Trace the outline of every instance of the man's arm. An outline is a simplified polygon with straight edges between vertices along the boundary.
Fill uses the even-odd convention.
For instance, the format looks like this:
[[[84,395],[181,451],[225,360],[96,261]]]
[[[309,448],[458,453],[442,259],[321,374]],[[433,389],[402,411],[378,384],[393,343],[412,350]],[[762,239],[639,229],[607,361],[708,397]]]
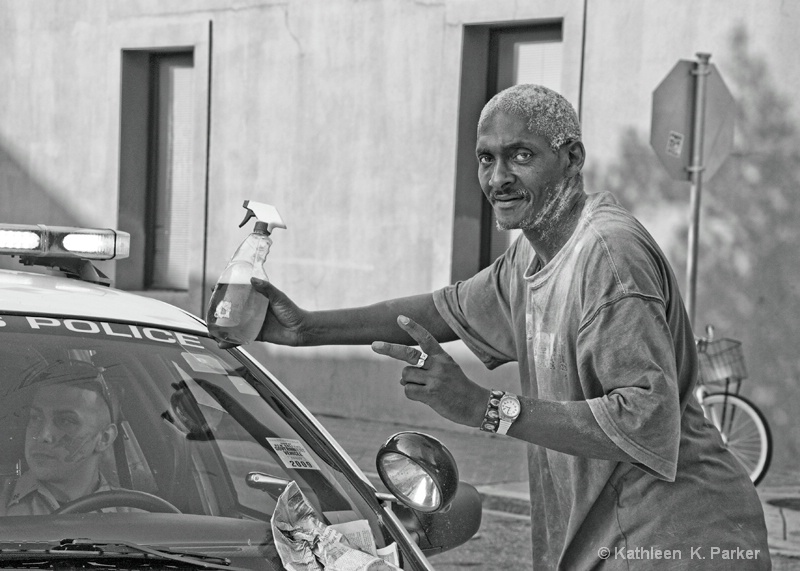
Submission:
[[[455,340],[457,336],[436,309],[431,293],[389,300],[363,307],[308,312],[298,307],[273,284],[256,280],[252,282],[257,290],[270,298],[270,307],[259,340],[286,345],[304,346],[338,344],[372,344],[375,351],[414,364],[420,354],[405,347],[418,344],[431,356],[425,369],[405,368],[401,380],[408,398],[426,403],[442,416],[455,422],[478,428],[481,423],[489,397],[489,390],[469,380],[454,361],[437,344]],[[522,397],[522,413],[509,430],[511,436],[569,454],[629,462],[635,461],[613,443],[598,424],[586,402],[554,402]],[[409,316],[412,320],[405,325],[397,316]]]
[[[399,315],[407,315],[424,326],[439,342],[454,341],[458,337],[440,315],[434,304],[432,294],[423,294],[380,302],[369,306],[346,309],[312,312],[306,333],[308,345],[344,344],[369,344],[377,340],[407,345],[417,345],[416,341],[396,324]]]
[[[509,429],[507,435],[558,451],[578,456],[633,463],[637,462],[613,442],[599,425],[586,401],[573,401],[561,402],[540,400],[527,397],[519,397],[522,409],[519,416]]]
[[[478,429],[482,422],[491,392],[468,378],[458,364],[441,347],[431,334],[414,321],[401,317],[397,322],[429,356],[424,368],[404,367],[400,381],[409,399],[424,403],[449,420]],[[510,436],[551,449],[574,455],[616,461],[637,462],[617,446],[606,434],[595,419],[587,401],[548,401],[527,397],[520,397],[522,408],[520,415],[507,432]],[[411,353],[405,346],[377,342],[373,344],[373,351],[413,365],[420,354],[415,350]]]
[[[408,315],[421,324],[440,342],[454,341],[458,337],[441,316],[435,306],[431,293],[388,300],[367,306],[334,310],[307,311],[300,308],[281,291],[269,282],[252,280],[254,288],[270,299],[270,306],[258,340],[277,344],[297,346],[313,346],[337,344],[370,344],[376,340],[405,345],[416,345],[416,341],[396,323],[399,315]]]

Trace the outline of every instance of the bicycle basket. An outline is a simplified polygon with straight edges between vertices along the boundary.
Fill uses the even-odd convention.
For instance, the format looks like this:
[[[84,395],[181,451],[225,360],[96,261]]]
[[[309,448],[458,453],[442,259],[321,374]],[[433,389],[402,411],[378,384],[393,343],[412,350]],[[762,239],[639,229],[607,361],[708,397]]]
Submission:
[[[699,346],[698,356],[699,360],[701,381],[705,383],[721,382],[727,380],[740,380],[748,377],[740,341],[723,338],[718,340],[707,342]]]

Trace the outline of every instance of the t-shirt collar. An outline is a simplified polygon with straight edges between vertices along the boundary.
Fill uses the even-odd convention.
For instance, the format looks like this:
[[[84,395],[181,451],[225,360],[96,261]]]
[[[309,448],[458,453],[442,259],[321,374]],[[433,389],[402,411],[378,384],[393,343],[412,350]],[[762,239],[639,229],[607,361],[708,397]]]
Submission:
[[[533,285],[537,282],[544,279],[554,271],[573,249],[583,233],[588,222],[596,206],[601,202],[608,193],[597,193],[588,195],[578,223],[572,235],[548,264],[543,265],[538,253],[534,255],[523,276],[525,280],[529,282]]]

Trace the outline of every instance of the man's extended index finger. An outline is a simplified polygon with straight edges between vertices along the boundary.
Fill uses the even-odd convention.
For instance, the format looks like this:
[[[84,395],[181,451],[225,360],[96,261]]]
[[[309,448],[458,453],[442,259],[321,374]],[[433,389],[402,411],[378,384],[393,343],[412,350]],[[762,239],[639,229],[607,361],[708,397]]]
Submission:
[[[444,351],[438,342],[431,333],[412,319],[401,314],[397,320],[399,325],[415,340],[423,351],[429,355],[444,353]]]
[[[372,343],[372,350],[379,354],[399,360],[409,364],[414,364],[418,361],[420,354],[420,350],[414,347],[406,345],[377,341]]]

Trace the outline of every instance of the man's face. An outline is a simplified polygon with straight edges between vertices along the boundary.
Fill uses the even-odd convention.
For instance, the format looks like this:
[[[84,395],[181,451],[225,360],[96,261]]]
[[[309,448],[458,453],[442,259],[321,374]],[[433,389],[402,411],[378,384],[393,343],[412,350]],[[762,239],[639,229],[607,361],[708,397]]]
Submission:
[[[40,481],[53,482],[67,482],[92,457],[107,446],[107,436],[104,432],[110,424],[109,412],[104,400],[97,392],[79,387],[53,385],[39,389],[33,400],[26,432],[25,455],[29,468]]]
[[[547,226],[548,219],[557,216],[566,197],[563,191],[565,184],[565,162],[561,152],[552,150],[547,139],[543,136],[528,130],[526,120],[508,113],[498,112],[489,118],[478,132],[476,152],[479,163],[479,180],[483,191],[493,208],[500,229],[537,230]]]

